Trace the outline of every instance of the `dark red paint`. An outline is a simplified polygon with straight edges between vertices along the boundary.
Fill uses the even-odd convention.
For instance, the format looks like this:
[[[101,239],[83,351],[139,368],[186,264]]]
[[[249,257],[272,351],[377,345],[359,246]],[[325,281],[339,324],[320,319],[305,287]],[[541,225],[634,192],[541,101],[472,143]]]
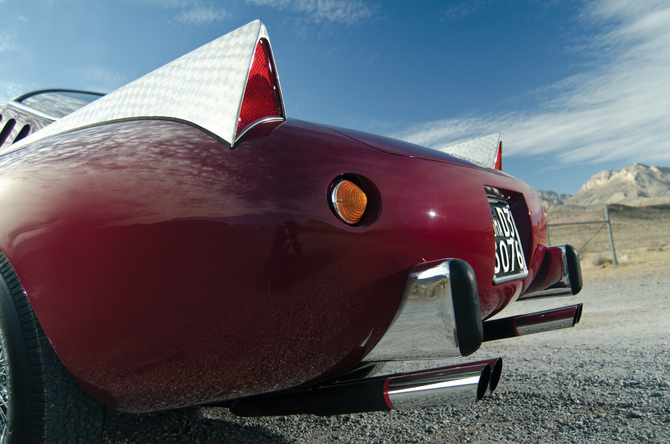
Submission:
[[[489,317],[517,298],[533,279],[543,257],[547,226],[539,199],[530,187],[502,172],[479,168],[440,153],[385,138],[289,120],[266,136],[246,137],[232,150],[195,127],[162,119],[110,123],[44,139],[0,158],[0,246],[13,264],[47,336],[69,370],[90,392],[109,405],[128,411],[147,411],[235,398],[290,387],[356,366],[381,337],[398,310],[408,269],[416,263],[446,258],[464,259],[475,269],[483,317]],[[493,287],[494,233],[484,185],[506,190],[517,200],[512,209],[522,237],[530,275],[525,279]],[[338,220],[329,207],[327,190],[334,178],[347,174],[357,174],[376,184],[384,204],[376,222],[363,227],[350,227]],[[274,231],[287,220],[298,222],[303,254],[276,268],[271,253]]]

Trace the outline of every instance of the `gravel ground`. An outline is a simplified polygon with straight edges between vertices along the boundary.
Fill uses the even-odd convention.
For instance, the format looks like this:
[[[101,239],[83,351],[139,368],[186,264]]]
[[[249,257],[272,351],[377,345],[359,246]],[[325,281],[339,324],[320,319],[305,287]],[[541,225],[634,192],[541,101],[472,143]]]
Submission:
[[[438,442],[590,443],[629,442],[670,443],[670,355],[667,351],[670,343],[670,254],[660,252],[647,255],[641,263],[624,263],[618,267],[585,268],[585,289],[576,297],[522,301],[505,310],[504,315],[536,311],[581,302],[585,304],[581,323],[570,329],[487,343],[467,361],[500,356],[504,358],[503,376],[496,392],[475,403],[392,412],[348,415],[324,418],[306,415],[289,417],[246,419],[233,416],[227,409],[204,407],[152,414],[136,415],[107,411],[103,443],[281,443],[382,442],[393,443]],[[446,365],[457,361],[434,361],[430,362],[388,365],[384,373]]]

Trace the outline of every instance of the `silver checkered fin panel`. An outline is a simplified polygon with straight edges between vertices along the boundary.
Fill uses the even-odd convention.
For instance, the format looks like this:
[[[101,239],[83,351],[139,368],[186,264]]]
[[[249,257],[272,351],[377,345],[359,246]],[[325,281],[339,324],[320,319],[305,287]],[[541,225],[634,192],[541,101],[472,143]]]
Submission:
[[[494,168],[499,145],[503,138],[500,133],[494,134],[474,139],[454,145],[449,146],[442,148],[438,148],[438,150],[486,168]]]
[[[5,151],[12,151],[32,142],[60,133],[87,126],[115,120],[152,117],[177,119],[191,122],[214,134],[230,145],[234,143],[237,127],[238,117],[252,58],[260,37],[269,40],[265,26],[260,20],[256,20],[211,42],[124,86],[53,123],[16,144],[7,147]]]

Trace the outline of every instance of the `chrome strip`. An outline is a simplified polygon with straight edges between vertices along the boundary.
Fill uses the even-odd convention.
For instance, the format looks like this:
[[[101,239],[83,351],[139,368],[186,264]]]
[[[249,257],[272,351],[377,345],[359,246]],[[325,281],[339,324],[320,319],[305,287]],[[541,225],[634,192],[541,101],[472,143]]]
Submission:
[[[573,327],[580,321],[583,304],[576,304],[576,305],[553,309],[525,315],[521,315],[514,318],[514,327],[518,336],[544,332]]]
[[[509,282],[515,280],[523,279],[523,278],[527,277],[528,273],[527,269],[515,275],[511,275],[505,276],[501,278],[494,278],[494,284],[497,285]]]
[[[256,121],[249,125],[248,126],[240,135],[236,137],[236,142],[240,140],[247,132],[261,124],[271,122],[283,122],[287,119],[284,117],[266,117],[268,118],[263,118]]]
[[[12,101],[20,102],[28,98],[39,94],[50,93],[57,93],[61,92],[70,93],[74,93],[92,95],[97,95],[101,97],[105,95],[104,93],[82,90],[62,88],[47,88],[45,89],[40,89],[31,91],[23,94],[12,99]]]
[[[544,332],[573,327],[580,321],[583,308],[583,304],[574,305],[521,315],[498,319],[484,321],[484,341],[490,341],[503,339],[531,334]]]
[[[570,328],[574,326],[574,318],[572,317],[562,319],[557,319],[550,321],[539,322],[520,325],[517,322],[516,329],[520,337],[525,335],[546,332],[566,328]]]
[[[58,120],[59,118],[33,108],[23,104],[15,101],[10,101],[7,105],[21,111],[42,119],[49,120],[52,122]]]
[[[270,49],[270,56],[274,65],[275,75],[277,82],[277,86],[279,98],[283,120],[286,120],[286,113],[280,81],[278,71],[276,64],[276,60],[274,58],[274,54],[272,50],[272,46],[270,40],[266,27],[263,25],[259,33],[259,41],[261,38],[265,38],[267,42]]]
[[[550,288],[543,290],[529,294],[525,294],[519,297],[519,299],[534,298],[539,297],[562,296],[572,296],[572,291],[568,288]]]
[[[365,358],[366,361],[407,360],[462,356],[459,347],[451,289],[449,259],[436,266],[409,274],[403,299],[405,303],[399,316],[380,341]]]

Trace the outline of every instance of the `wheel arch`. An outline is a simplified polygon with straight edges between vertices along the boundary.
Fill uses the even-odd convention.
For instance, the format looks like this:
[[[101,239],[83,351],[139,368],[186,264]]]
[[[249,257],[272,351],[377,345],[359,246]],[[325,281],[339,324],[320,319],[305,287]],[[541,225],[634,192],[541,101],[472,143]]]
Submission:
[[[0,249],[0,350],[8,354],[2,353],[3,393],[3,408],[8,419],[6,430],[8,434],[1,442],[9,444],[24,443],[53,443],[74,439],[92,443],[101,441],[104,416],[104,407],[88,393],[72,376],[55,353],[43,331],[20,280],[9,258]]]

